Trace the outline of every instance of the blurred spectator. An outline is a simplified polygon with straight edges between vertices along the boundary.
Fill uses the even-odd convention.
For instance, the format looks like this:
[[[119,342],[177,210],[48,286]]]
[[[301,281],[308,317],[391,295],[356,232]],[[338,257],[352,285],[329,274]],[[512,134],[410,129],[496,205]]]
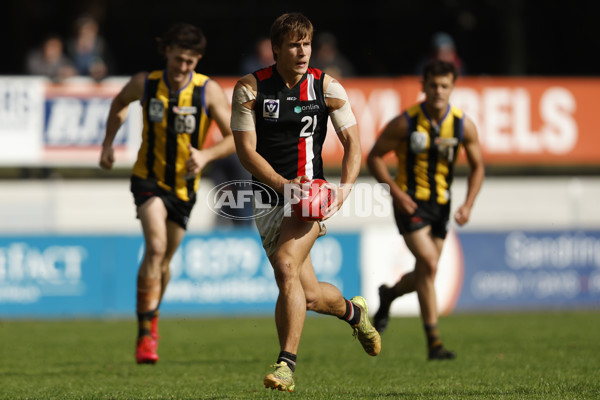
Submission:
[[[259,37],[254,44],[253,53],[243,59],[240,68],[240,73],[243,75],[253,72],[257,70],[274,64],[275,62],[273,55],[270,38],[266,37]]]
[[[51,33],[46,36],[39,47],[29,52],[26,59],[25,70],[27,74],[34,75],[45,76],[54,81],[59,82],[77,74],[72,62],[68,59],[64,53],[64,46],[62,38],[57,34]]]
[[[332,33],[324,32],[319,34],[315,37],[312,57],[311,62],[311,66],[318,68],[336,79],[340,79],[343,77],[350,77],[355,75],[355,71],[353,66],[350,62],[339,50],[337,46],[337,39]]]
[[[422,58],[416,66],[415,74],[421,75],[424,67],[429,61],[436,60],[440,60],[454,63],[459,71],[459,75],[465,75],[467,72],[465,64],[458,55],[454,39],[446,32],[437,32],[431,37],[430,50],[429,54]]]
[[[85,15],[78,18],[75,22],[75,36],[70,39],[67,44],[67,52],[73,61],[79,75],[84,76],[89,76],[96,80],[100,80],[113,72],[112,64],[112,58],[104,38],[99,35],[99,26],[96,20],[89,16]]]

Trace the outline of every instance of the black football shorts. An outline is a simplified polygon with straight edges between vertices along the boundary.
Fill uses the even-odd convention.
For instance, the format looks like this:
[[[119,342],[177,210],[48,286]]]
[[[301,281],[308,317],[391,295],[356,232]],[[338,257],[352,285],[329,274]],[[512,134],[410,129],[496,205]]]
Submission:
[[[429,225],[432,227],[432,234],[437,237],[445,239],[448,230],[450,211],[450,202],[443,205],[433,202],[428,202],[415,200],[418,207],[413,215],[402,214],[394,207],[394,214],[397,226],[401,234],[413,232]]]
[[[164,189],[159,186],[155,180],[143,179],[132,175],[130,189],[133,195],[136,206],[139,207],[152,197],[159,197],[163,202],[167,210],[167,219],[171,220],[186,229],[192,209],[196,200],[195,193],[190,201],[185,201],[180,199],[172,192]]]

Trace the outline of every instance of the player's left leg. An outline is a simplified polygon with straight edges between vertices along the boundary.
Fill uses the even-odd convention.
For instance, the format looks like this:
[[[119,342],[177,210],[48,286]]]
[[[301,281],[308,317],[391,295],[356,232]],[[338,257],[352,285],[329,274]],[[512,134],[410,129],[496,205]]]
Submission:
[[[300,277],[306,298],[307,310],[313,311],[324,314],[333,315],[349,323],[364,349],[370,355],[375,356],[380,352],[381,346],[381,342],[379,334],[371,324],[368,315],[368,307],[365,299],[360,296],[356,296],[349,300],[345,299],[337,287],[326,282],[319,282],[315,274],[309,254],[303,265]]]
[[[427,227],[420,230],[405,235],[405,240],[408,247],[414,255],[416,259],[415,270],[416,289],[420,306],[422,319],[427,340],[428,354],[428,359],[451,359],[456,357],[455,353],[447,350],[443,347],[438,328],[438,320],[437,297],[434,285],[435,278],[437,273],[438,264],[445,239],[432,235],[431,227]]]
[[[185,234],[185,229],[177,223],[170,220],[166,220],[167,242],[166,249],[161,264],[161,291],[158,305],[154,314],[151,320],[150,335],[156,342],[158,347],[159,334],[158,331],[158,326],[159,308],[170,278],[170,263]]]
[[[347,304],[344,298],[338,288],[331,284],[326,282],[319,282],[314,271],[310,255],[305,260],[302,266],[300,277],[306,300],[307,310],[323,314],[336,316],[339,318],[343,317],[346,312]]]
[[[445,348],[440,337],[438,326],[438,321],[439,317],[437,307],[437,295],[427,304],[432,308],[429,312],[431,315],[435,315],[435,319],[432,322],[424,324],[424,328],[427,339],[428,347],[428,360],[437,360],[452,359],[456,358],[456,353]],[[438,250],[438,254],[441,254],[444,242],[444,239],[434,236],[433,235],[433,240]],[[436,293],[434,287],[433,289],[434,296]],[[439,256],[438,261],[439,263]]]

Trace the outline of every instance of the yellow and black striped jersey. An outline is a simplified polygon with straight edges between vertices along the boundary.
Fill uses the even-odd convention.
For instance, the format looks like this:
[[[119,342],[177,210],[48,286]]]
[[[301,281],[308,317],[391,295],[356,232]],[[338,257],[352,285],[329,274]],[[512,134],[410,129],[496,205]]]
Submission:
[[[464,114],[462,110],[449,104],[446,114],[439,125],[433,124],[425,109],[424,103],[419,103],[407,109],[404,114],[408,122],[407,136],[396,151],[398,162],[398,168],[396,182],[402,190],[406,192],[414,199],[425,201],[431,201],[446,205],[450,200],[450,188],[453,179],[455,163],[463,140],[463,130]]]
[[[205,101],[205,85],[210,78],[204,75],[192,72],[188,84],[177,92],[171,92],[166,79],[166,71],[152,71],[147,77],[142,101],[143,115],[143,124],[142,141],[132,174],[143,179],[155,179],[160,187],[175,193],[177,197],[185,201],[189,201],[191,196],[198,188],[200,176],[189,180],[184,179],[187,172],[185,164],[189,157],[188,142],[197,149],[202,149],[211,120]]]

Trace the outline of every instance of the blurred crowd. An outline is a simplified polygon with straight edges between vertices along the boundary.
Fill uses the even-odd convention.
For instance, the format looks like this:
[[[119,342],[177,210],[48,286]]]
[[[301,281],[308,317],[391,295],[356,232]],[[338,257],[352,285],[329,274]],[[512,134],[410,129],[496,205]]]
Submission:
[[[30,50],[24,61],[24,72],[29,75],[44,76],[57,83],[76,76],[87,77],[99,81],[110,75],[119,74],[109,45],[102,35],[99,22],[90,15],[86,14],[80,16],[74,21],[71,36],[64,37],[55,32],[48,32],[34,49]],[[311,64],[337,79],[349,78],[357,76],[356,69],[350,60],[343,54],[338,45],[338,39],[333,33],[324,31],[317,34],[313,39],[313,50]],[[414,73],[419,75],[423,66],[431,59],[440,59],[454,62],[463,76],[467,71],[466,66],[457,53],[457,47],[452,36],[445,32],[437,32],[431,38],[430,47],[415,66]],[[240,76],[275,63],[269,37],[257,37],[249,47],[248,55],[241,57],[239,68]]]
[[[72,35],[66,39],[57,33],[51,32],[44,37],[39,45],[27,54],[24,67],[26,74],[44,76],[56,82],[75,76],[84,76],[99,81],[115,72],[113,58],[108,45],[100,33],[100,27],[98,21],[89,15],[82,15],[74,22]]]

